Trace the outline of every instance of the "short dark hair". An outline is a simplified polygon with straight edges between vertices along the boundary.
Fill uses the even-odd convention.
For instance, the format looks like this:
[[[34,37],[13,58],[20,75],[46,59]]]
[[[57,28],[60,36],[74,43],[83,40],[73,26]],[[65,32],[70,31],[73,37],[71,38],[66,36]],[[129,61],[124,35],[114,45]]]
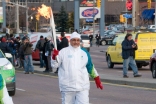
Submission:
[[[126,40],[129,36],[133,36],[131,35],[133,34],[127,33],[125,37]]]
[[[11,39],[14,35],[12,34],[10,34]]]
[[[64,37],[65,36],[64,32],[61,32],[61,36]]]
[[[41,38],[43,38],[42,34],[40,37]]]

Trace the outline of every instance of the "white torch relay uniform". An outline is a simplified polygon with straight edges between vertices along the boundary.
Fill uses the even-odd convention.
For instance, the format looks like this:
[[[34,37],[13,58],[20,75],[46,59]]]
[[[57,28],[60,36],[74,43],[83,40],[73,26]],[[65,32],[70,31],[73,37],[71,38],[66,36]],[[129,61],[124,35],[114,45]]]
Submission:
[[[89,75],[91,76],[93,78],[97,77],[98,75],[97,71],[95,69],[93,64],[92,63],[90,55],[87,50],[84,49],[79,47],[77,48],[75,48],[71,46],[68,47],[63,49],[59,52],[59,53],[57,62],[53,60],[52,61],[52,67],[55,68],[59,67],[58,75],[59,79],[59,85],[62,96],[62,104],[89,104],[89,89],[90,89]],[[74,33],[71,35],[71,39],[75,38],[79,38],[80,40],[80,36],[78,33]],[[88,76],[88,72],[89,74]]]

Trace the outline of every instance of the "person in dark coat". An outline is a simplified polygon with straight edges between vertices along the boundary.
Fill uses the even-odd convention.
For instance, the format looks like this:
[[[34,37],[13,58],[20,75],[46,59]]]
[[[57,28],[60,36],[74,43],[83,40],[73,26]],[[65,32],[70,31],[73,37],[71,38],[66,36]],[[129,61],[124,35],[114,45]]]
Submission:
[[[40,36],[40,39],[37,43],[35,50],[38,49],[39,50],[40,64],[40,68],[42,68],[46,65],[44,65],[44,61],[42,57],[43,52],[44,48],[45,38],[44,40],[43,36]]]
[[[60,41],[57,35],[56,37],[57,49],[58,50],[62,49],[61,48],[60,45]]]
[[[91,47],[92,47],[93,35],[94,34],[90,34],[89,37]]]
[[[96,40],[96,44],[99,48],[100,42],[101,37],[99,33],[99,31],[98,33],[95,38],[96,38],[97,42]]]
[[[64,48],[69,46],[69,44],[68,40],[65,36],[65,33],[63,32],[61,32],[61,39],[60,46],[60,50]]]
[[[46,40],[45,49],[45,61],[46,67],[45,71],[42,72],[52,72],[51,61],[51,54],[54,47],[54,46],[51,41],[51,37],[49,35],[46,39],[48,40]]]
[[[6,41],[7,41],[5,37],[3,37],[1,38],[0,47],[1,51],[5,54],[6,53],[10,53],[10,49]]]
[[[32,60],[32,47],[33,45],[30,41],[28,37],[25,37],[23,47],[24,55],[24,59],[25,69],[24,67],[25,71],[25,74],[29,74],[30,71],[33,75],[34,71],[34,68]]]
[[[141,77],[140,73],[139,75],[138,73],[138,69],[135,61],[135,50],[137,50],[137,44],[135,44],[135,43],[132,39],[132,34],[127,34],[125,37],[124,41],[122,43],[122,51],[123,65],[123,76],[124,78],[128,78],[127,72],[129,65],[132,69],[134,74],[133,73],[134,77]]]
[[[1,40],[0,44],[0,48],[1,50],[4,54],[5,56],[5,53],[10,53],[11,55],[11,51],[10,48],[7,43],[7,41],[5,37],[2,37]],[[12,58],[8,58],[8,59],[12,64],[13,62],[13,56]]]
[[[46,65],[47,61],[47,57],[45,55],[45,49],[47,42],[48,41],[46,37],[45,37],[44,41],[45,40],[44,46],[43,44],[44,50],[43,49],[42,59],[43,59],[46,66],[47,69],[47,63]],[[46,69],[45,70],[46,72]]]
[[[24,61],[24,49],[23,51],[24,40],[22,40],[22,41],[19,48],[18,52],[18,56],[19,58],[20,64],[19,68],[22,68],[22,66],[25,70]]]

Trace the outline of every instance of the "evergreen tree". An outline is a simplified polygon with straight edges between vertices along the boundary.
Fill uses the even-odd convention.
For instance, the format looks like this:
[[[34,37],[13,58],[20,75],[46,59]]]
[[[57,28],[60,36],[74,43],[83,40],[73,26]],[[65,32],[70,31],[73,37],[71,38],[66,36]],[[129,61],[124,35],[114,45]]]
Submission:
[[[61,32],[65,32],[66,28],[67,30],[68,19],[68,15],[66,11],[65,10],[64,6],[61,6],[61,8],[58,16],[57,23],[57,27],[61,27]]]

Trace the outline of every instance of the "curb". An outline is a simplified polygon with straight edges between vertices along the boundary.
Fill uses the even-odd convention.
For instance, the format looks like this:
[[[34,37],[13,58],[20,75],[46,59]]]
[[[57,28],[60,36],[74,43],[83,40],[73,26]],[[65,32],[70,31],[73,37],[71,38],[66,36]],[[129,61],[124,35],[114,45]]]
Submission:
[[[149,88],[156,89],[156,83],[141,82],[128,81],[122,80],[112,79],[108,79],[104,78],[106,79],[101,79],[102,82],[107,83],[113,84],[124,85],[132,86],[136,87]],[[44,73],[41,71],[34,70],[34,73],[42,74],[45,75],[58,76],[57,74],[53,73]],[[22,73],[23,69],[20,68],[16,68],[17,71],[21,71]],[[90,78],[91,81],[94,81],[94,79]]]

